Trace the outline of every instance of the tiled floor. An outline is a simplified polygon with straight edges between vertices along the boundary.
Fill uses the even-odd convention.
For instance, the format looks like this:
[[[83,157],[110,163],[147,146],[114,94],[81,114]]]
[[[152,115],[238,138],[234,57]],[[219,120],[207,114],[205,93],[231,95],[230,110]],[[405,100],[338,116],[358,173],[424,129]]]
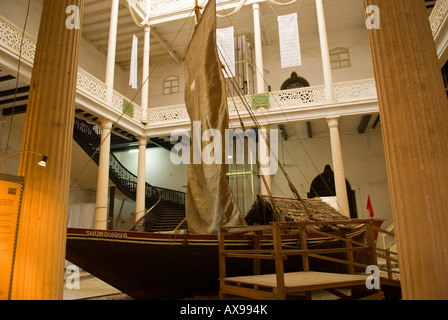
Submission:
[[[76,300],[96,298],[102,297],[106,298],[107,296],[120,294],[120,291],[88,273],[84,271],[80,271],[78,279],[76,274],[72,272],[66,272],[65,277],[64,293],[63,298],[65,300]]]

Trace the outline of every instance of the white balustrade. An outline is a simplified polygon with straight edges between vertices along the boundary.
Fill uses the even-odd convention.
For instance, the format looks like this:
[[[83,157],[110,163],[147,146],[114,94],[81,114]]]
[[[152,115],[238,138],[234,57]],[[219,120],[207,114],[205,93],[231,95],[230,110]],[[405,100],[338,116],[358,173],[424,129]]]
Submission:
[[[79,68],[78,74],[77,91],[97,103],[98,107],[111,109],[116,113],[133,121],[137,125],[141,126],[142,111],[141,107],[132,102],[132,112],[123,115],[123,101],[127,102],[131,100],[114,90],[112,105],[106,103],[106,86],[104,82],[96,78],[81,68]],[[261,112],[266,116],[273,113],[284,110],[298,110],[315,106],[321,106],[327,104],[325,96],[325,89],[323,85],[303,88],[279,91],[269,93],[269,108],[262,108]],[[366,79],[334,84],[336,98],[338,103],[376,99],[376,89],[374,79]],[[178,123],[185,123],[189,121],[188,113],[184,104],[175,105],[148,109],[148,128],[155,126],[174,125]],[[8,50],[19,56],[22,30],[4,18],[0,16],[0,47]],[[246,106],[252,107],[252,95],[245,95],[244,102],[238,97],[228,97],[229,116],[236,119],[238,115],[247,116]],[[32,64],[34,59],[34,54],[37,41],[25,32],[24,43],[22,50],[22,58]],[[171,1],[176,4],[176,0]]]
[[[430,22],[431,29],[432,31],[434,37],[441,26],[444,20],[445,20],[448,13],[448,0],[438,0],[435,5],[433,9],[429,18]]]
[[[33,64],[37,41],[26,32],[24,35],[22,30],[14,24],[3,17],[0,16],[0,46],[8,50],[15,55],[19,56],[22,38],[23,35],[23,42],[21,58],[31,64]],[[129,101],[130,100],[122,95],[118,92],[114,90],[113,97],[113,101],[112,106],[108,106],[106,99],[106,84],[81,68],[78,68],[77,83],[77,91],[82,93],[101,105],[111,108],[119,114],[123,113],[123,100]],[[125,114],[124,117],[129,117],[140,125],[142,112],[141,107],[132,102],[133,108],[133,118]]]

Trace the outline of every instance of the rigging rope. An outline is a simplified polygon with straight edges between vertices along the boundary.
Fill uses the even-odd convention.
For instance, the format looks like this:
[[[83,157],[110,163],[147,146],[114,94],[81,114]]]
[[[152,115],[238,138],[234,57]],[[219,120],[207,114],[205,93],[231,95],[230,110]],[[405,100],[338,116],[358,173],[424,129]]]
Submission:
[[[9,146],[10,136],[11,138],[12,127],[17,99],[18,86],[19,82],[20,75],[20,71],[22,59],[22,53],[24,42],[25,35],[25,31],[27,26],[30,10],[31,0],[28,1],[28,2],[24,25],[21,39],[19,51],[17,71],[16,78],[14,98],[12,109],[10,124],[8,132],[8,135],[6,143],[5,152],[5,156],[7,155]],[[6,173],[6,159],[5,157],[3,164],[3,172]]]
[[[289,124],[298,138],[299,136],[295,127],[288,118],[284,110],[275,95],[272,95],[274,98],[276,104],[285,118],[287,124]],[[248,111],[255,125],[257,124],[254,119],[255,115],[252,115],[250,108],[247,104],[243,96],[241,96],[240,89],[232,83],[239,96],[245,107]],[[307,156],[318,174],[320,174],[320,172],[316,165],[311,156],[300,139],[297,139],[301,145]],[[302,200],[295,187],[287,174],[285,176],[288,182],[289,187],[298,200]],[[304,174],[300,167],[291,155],[288,150],[286,150],[288,154],[293,161],[295,166],[301,173],[306,181],[310,183]],[[264,73],[261,72],[255,64],[254,65],[255,69],[261,76],[265,84],[268,85],[264,76]],[[299,0],[294,0],[288,3],[282,4],[278,3],[272,0],[268,0],[266,1],[285,6],[296,2]],[[271,124],[266,115],[261,108],[260,111],[264,117],[268,125],[272,125]],[[302,4],[303,0],[300,0],[297,11],[298,12]],[[324,180],[324,184],[325,184],[330,193],[332,193],[330,188]],[[240,119],[240,124],[242,121],[240,115],[237,108],[235,108]],[[286,173],[282,165],[278,166]],[[230,24],[235,28],[231,20],[229,19]],[[336,200],[338,207],[341,205]],[[268,185],[263,181],[266,187]],[[271,8],[275,11],[271,5]]]

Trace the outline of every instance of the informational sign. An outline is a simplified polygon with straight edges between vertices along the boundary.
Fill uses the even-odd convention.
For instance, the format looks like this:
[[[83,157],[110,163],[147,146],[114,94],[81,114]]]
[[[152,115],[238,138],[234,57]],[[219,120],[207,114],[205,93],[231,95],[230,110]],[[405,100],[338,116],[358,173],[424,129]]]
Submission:
[[[21,177],[3,174],[0,174],[0,300],[9,300],[11,293],[12,279],[16,248],[21,205],[23,190],[24,179]]]
[[[292,67],[297,66],[301,66],[302,64],[299,34],[297,15],[296,13],[288,14],[289,15],[278,16],[279,37],[280,41],[281,65],[282,68]]]

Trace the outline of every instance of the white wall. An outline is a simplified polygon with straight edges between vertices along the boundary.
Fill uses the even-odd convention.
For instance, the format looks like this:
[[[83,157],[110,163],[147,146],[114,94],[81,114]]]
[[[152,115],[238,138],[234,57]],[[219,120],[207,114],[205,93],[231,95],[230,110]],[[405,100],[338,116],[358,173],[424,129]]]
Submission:
[[[175,165],[170,161],[170,152],[162,148],[148,148],[146,155],[146,182],[154,186],[164,188],[185,192],[187,183],[186,175],[187,165]],[[118,160],[131,172],[136,175],[138,166],[138,152],[119,152],[114,153]]]

